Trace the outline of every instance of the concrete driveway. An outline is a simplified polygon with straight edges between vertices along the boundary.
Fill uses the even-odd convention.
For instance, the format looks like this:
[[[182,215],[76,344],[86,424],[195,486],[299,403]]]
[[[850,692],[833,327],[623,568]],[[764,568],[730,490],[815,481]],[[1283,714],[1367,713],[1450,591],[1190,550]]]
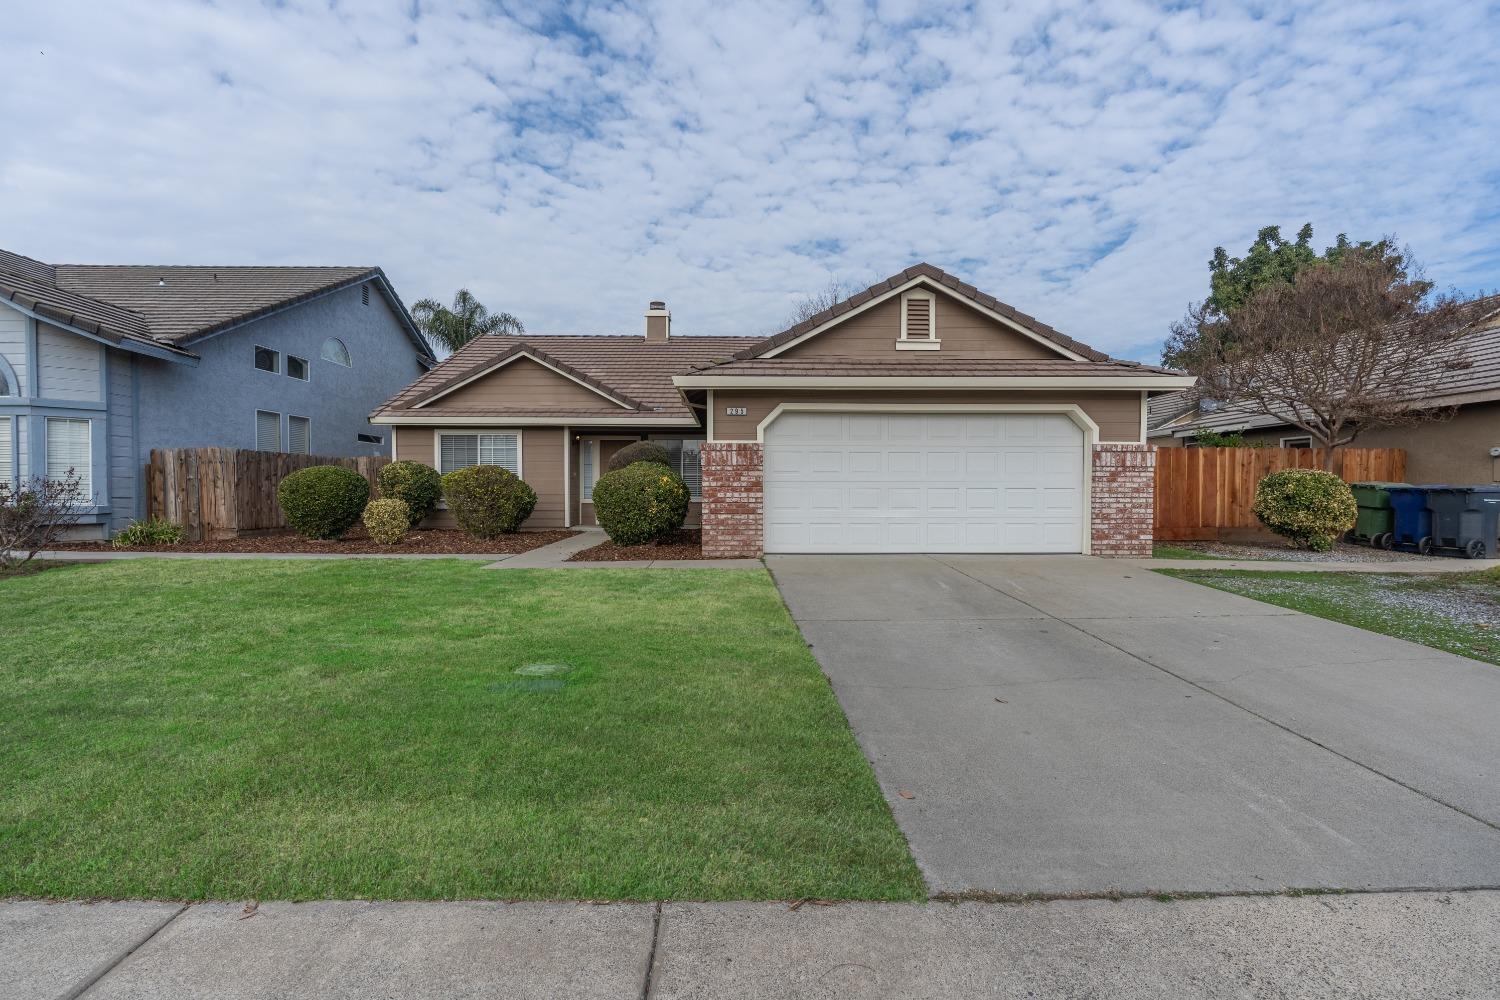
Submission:
[[[1077,557],[913,556],[773,556],[766,559],[793,615],[833,684],[934,893],[1234,892],[1294,888],[1392,889],[1500,886],[1500,668],[1161,576],[1129,563]]]

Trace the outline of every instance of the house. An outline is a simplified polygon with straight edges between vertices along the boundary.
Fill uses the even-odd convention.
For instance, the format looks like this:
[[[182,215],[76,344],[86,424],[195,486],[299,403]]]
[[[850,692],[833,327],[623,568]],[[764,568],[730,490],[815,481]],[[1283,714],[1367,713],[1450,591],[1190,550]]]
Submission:
[[[94,501],[76,533],[84,537],[106,537],[144,514],[143,466],[151,449],[214,446],[339,456],[386,454],[389,430],[367,421],[369,409],[432,366],[433,356],[383,272],[377,267],[266,267],[53,265],[0,250],[0,479],[11,482],[75,469]]]
[[[643,437],[663,442],[691,490],[708,554],[752,556],[767,552],[1074,552],[1119,555],[1150,554],[1153,450],[1144,440],[1148,396],[1191,386],[1182,373],[1114,360],[930,265],[919,263],[774,336],[760,338],[676,336],[664,302],[650,302],[642,336],[492,336],[472,342],[376,410],[370,420],[394,427],[395,455],[447,471],[476,463],[500,464],[523,476],[540,498],[528,527],[593,524],[591,489],[614,450]]]
[[[1451,358],[1438,362],[1446,366],[1441,390],[1414,401],[1421,408],[1452,408],[1452,419],[1403,427],[1372,428],[1359,434],[1353,445],[1359,447],[1404,449],[1407,457],[1407,479],[1415,483],[1455,483],[1464,484],[1500,482],[1500,459],[1492,453],[1500,447],[1500,294],[1482,299],[1476,304],[1482,317],[1453,350]],[[1148,440],[1159,447],[1189,446],[1200,433],[1241,434],[1248,444],[1287,447],[1313,447],[1312,437],[1298,427],[1230,400],[1203,399],[1195,389],[1153,397],[1148,406]]]

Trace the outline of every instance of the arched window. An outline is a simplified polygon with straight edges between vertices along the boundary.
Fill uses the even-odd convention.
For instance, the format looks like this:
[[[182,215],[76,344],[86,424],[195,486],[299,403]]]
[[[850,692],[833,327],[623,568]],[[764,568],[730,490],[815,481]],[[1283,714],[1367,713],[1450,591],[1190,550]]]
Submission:
[[[321,351],[321,357],[325,360],[346,367],[352,367],[352,361],[348,350],[344,343],[337,338],[330,337],[324,341]]]
[[[4,357],[0,355],[0,397],[19,395],[19,385],[14,372]]]

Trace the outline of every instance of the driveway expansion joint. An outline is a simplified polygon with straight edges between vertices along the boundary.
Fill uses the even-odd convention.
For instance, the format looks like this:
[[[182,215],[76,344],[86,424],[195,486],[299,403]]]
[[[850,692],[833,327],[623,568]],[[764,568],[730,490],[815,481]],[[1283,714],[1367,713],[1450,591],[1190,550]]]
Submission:
[[[61,995],[59,1000],[77,1000],[85,995],[130,957],[147,945],[190,908],[191,903],[183,903],[180,907],[149,932],[132,944],[116,957],[103,963],[92,972],[78,985]]]

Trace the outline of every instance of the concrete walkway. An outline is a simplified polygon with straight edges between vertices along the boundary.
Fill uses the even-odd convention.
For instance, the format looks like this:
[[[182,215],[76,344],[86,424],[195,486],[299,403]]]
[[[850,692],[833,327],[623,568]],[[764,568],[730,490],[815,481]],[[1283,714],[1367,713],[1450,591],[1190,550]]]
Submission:
[[[992,891],[1005,893],[1228,892],[1304,887],[1366,890],[1500,885],[1500,668],[1154,573],[1137,564],[1072,556],[961,556],[770,556],[766,561],[787,605],[830,680],[930,886],[938,892]]]
[[[1193,900],[1073,900],[1017,904],[971,903],[803,905],[795,909],[784,903],[663,904],[335,902],[232,904],[0,902],[0,995],[10,1000],[162,1000],[379,997],[400,1000],[501,997],[512,1000],[731,998],[825,998],[1236,997],[1402,998],[1418,996],[1493,996],[1500,976],[1500,893],[1480,891],[1289,897],[1229,897]]]
[[[647,560],[607,561],[568,561],[574,554],[604,542],[608,539],[603,530],[597,527],[587,526],[578,528],[579,534],[539,548],[494,562],[485,568],[498,570],[519,569],[762,569],[764,564],[759,559]]]

